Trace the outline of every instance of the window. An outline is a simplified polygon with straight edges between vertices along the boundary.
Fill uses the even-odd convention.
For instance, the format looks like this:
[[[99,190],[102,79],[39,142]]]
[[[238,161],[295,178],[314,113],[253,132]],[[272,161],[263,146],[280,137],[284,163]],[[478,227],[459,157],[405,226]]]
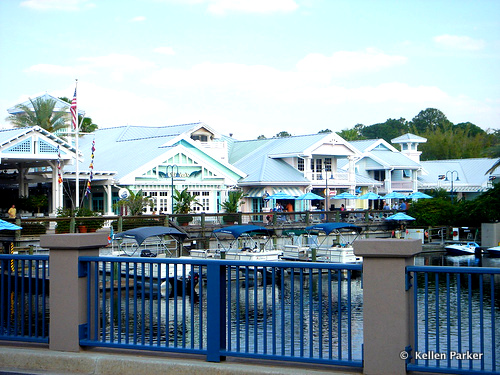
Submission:
[[[322,159],[316,159],[316,172],[322,172]]]
[[[196,141],[206,142],[208,141],[208,137],[205,135],[191,135],[191,139],[195,140]]]
[[[411,170],[403,170],[403,177],[406,178],[411,178]]]
[[[324,161],[325,171],[329,172],[331,171],[332,159],[330,158],[325,158]]]
[[[385,170],[375,170],[374,173],[374,179],[378,181],[384,181],[385,179]]]
[[[300,158],[298,160],[297,167],[299,171],[304,171],[304,159]]]

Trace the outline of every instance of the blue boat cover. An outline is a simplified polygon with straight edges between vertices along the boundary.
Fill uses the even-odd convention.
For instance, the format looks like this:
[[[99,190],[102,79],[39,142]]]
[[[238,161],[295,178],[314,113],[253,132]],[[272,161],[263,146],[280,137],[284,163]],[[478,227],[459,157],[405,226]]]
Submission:
[[[144,240],[150,237],[155,236],[159,236],[168,235],[178,237],[181,241],[187,237],[187,234],[176,229],[172,227],[153,226],[151,227],[141,227],[132,229],[119,233],[114,236],[115,239],[130,238],[134,238],[138,244],[140,246]]]
[[[274,233],[272,230],[265,227],[254,225],[232,225],[234,226],[229,226],[217,229],[213,231],[214,235],[217,236],[217,233],[229,234],[236,238],[237,238],[244,234],[249,236],[254,235],[259,235],[270,236]]]
[[[353,224],[347,223],[341,223],[335,222],[333,223],[321,223],[310,226],[305,228],[308,232],[312,231],[325,232],[327,236],[328,235],[333,231],[335,230],[346,229],[354,230],[358,232],[358,233],[362,231],[362,228]]]

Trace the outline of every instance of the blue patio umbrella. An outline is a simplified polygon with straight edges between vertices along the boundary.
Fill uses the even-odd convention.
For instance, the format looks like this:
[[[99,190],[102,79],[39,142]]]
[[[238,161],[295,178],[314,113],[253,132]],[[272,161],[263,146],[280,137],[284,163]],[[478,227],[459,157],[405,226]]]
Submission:
[[[303,194],[296,198],[296,200],[303,201],[322,200],[326,199],[325,198],[314,193],[310,192]]]
[[[417,191],[409,195],[407,198],[416,199],[429,199],[433,197],[424,193],[420,192]]]
[[[301,200],[321,200],[325,199],[325,198],[314,193],[310,192],[303,194],[296,198],[294,199]]]
[[[407,198],[407,196],[401,193],[395,192],[391,192],[383,197],[383,199],[403,199]]]
[[[23,228],[14,224],[0,219],[0,230],[19,230]]]
[[[399,212],[386,218],[385,219],[385,220],[404,221],[409,221],[414,220],[416,219],[402,212]]]
[[[265,199],[271,199],[275,200],[280,199],[295,199],[295,197],[281,191],[277,193],[269,196]]]
[[[358,196],[351,194],[347,192],[343,192],[343,193],[336,195],[331,198],[335,199],[358,199]]]
[[[358,197],[358,199],[362,199],[375,200],[383,199],[383,197],[373,192],[369,192],[367,193],[362,195]]]

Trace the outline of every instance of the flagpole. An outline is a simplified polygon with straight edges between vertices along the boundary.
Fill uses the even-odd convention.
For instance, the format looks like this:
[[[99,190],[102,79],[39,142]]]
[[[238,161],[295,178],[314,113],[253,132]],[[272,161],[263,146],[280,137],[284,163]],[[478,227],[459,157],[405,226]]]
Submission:
[[[77,99],[77,89],[78,79],[76,79],[75,88],[75,92],[73,100],[74,100],[74,109],[75,113],[72,120],[74,124],[75,138],[76,160],[76,170],[75,187],[76,185],[75,192],[75,209],[79,209],[79,151],[79,135],[78,112],[78,107],[76,97]]]

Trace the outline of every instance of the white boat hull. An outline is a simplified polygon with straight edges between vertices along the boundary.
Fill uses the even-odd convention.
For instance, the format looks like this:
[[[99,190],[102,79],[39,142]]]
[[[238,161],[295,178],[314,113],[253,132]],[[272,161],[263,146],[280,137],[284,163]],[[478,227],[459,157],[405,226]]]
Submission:
[[[469,243],[465,244],[452,244],[445,246],[445,250],[451,255],[474,255],[476,252],[476,250],[479,246],[475,243]]]

